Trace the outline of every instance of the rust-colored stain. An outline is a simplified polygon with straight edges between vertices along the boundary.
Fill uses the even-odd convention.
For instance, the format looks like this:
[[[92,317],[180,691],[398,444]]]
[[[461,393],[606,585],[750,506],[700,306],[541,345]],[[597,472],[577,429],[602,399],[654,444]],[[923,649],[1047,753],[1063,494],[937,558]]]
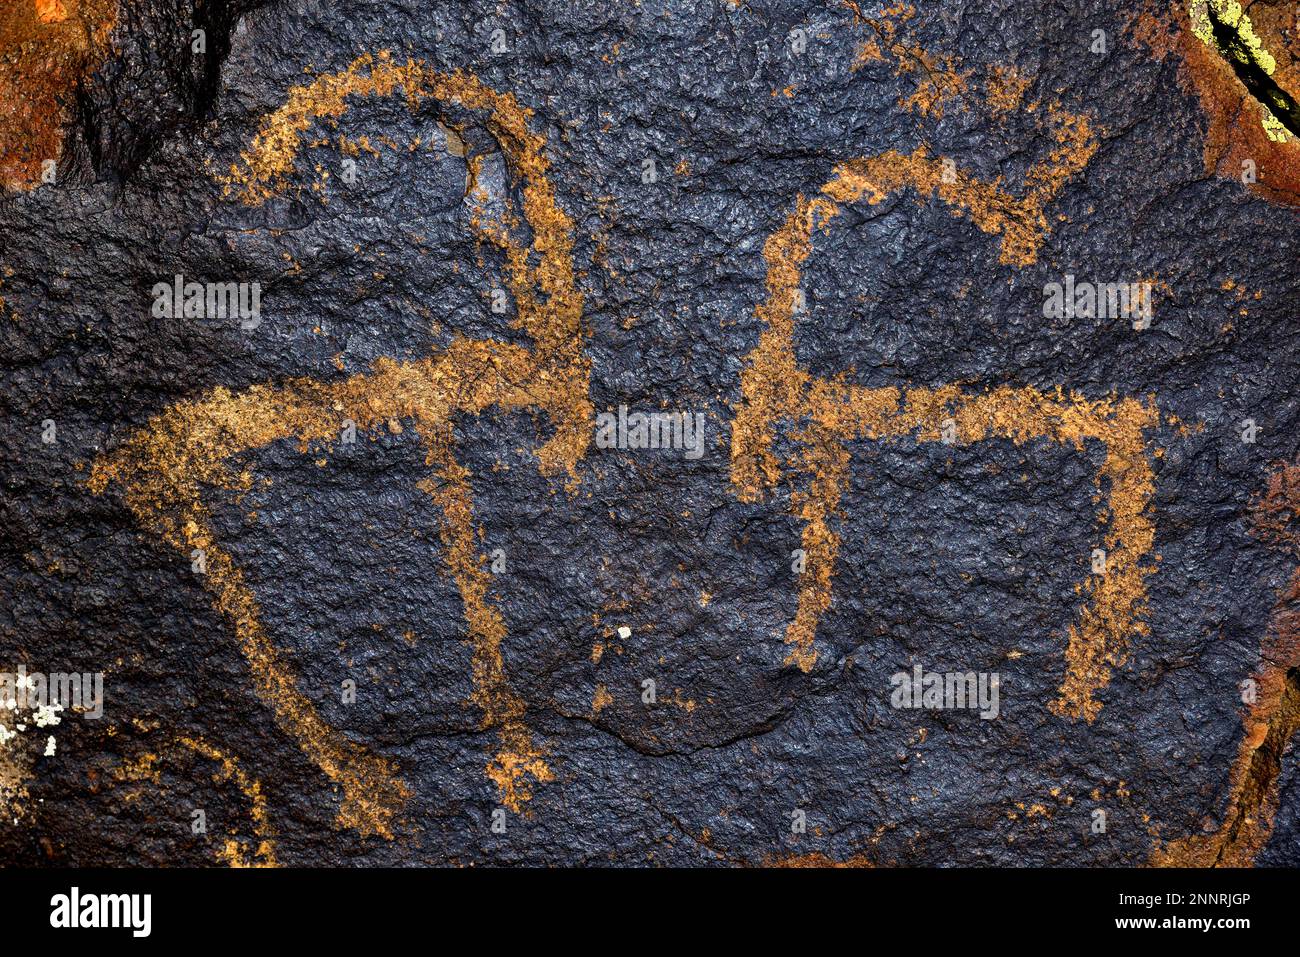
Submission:
[[[109,50],[109,36],[117,17],[117,0],[0,0],[0,188],[26,191],[40,184],[45,161],[57,161],[62,152],[63,139],[77,88],[104,60]]]
[[[1011,196],[999,182],[983,182],[928,154],[923,145],[908,155],[893,151],[842,163],[816,197],[799,197],[785,223],[766,242],[767,298],[756,311],[766,325],[741,377],[742,400],[732,429],[732,487],[743,501],[758,501],[788,470],[806,476],[806,486],[794,490],[791,506],[804,523],[801,545],[806,557],[796,614],[784,633],[790,649],[784,664],[809,672],[817,659],[814,641],[818,621],[831,603],[839,538],[832,526],[849,473],[848,441],[912,438],[918,441],[944,441],[944,420],[950,420],[950,442],[964,444],[998,437],[1020,444],[1040,438],[1081,448],[1090,440],[1104,444],[1107,455],[1095,481],[1106,504],[1099,517],[1105,529],[1098,544],[1108,551],[1105,574],[1091,576],[1081,588],[1088,600],[1069,631],[1065,675],[1052,710],[1065,717],[1095,719],[1102,705],[1092,696],[1108,683],[1112,668],[1123,663],[1131,637],[1145,634],[1145,582],[1155,530],[1149,509],[1154,477],[1145,453],[1144,431],[1159,422],[1155,405],[1130,398],[1089,399],[1071,392],[1004,387],[978,393],[953,385],[936,388],[861,388],[843,378],[815,379],[796,361],[793,323],[802,306],[801,273],[818,230],[825,232],[844,204],[864,201],[873,205],[908,187],[924,198],[936,196],[984,232],[1000,237],[1001,262],[1017,267],[1032,264],[1049,229],[1044,209],[1067,181],[1085,167],[1098,148],[1089,118],[1052,107],[1045,111],[1054,142],[1049,154],[1027,172],[1021,197]],[[799,447],[786,462],[779,462],[771,447],[781,422],[802,423],[792,435]]]
[[[1253,677],[1255,696],[1244,712],[1242,739],[1229,775],[1228,796],[1221,824],[1210,833],[1191,835],[1156,848],[1150,862],[1156,866],[1213,867],[1250,867],[1269,839],[1278,802],[1282,760],[1300,724],[1300,567],[1277,598],[1274,614],[1260,648],[1260,661]],[[1254,506],[1255,532],[1261,539],[1300,557],[1300,465],[1292,464],[1271,474],[1266,492]]]
[[[1196,94],[1208,123],[1203,150],[1206,172],[1241,183],[1272,202],[1300,205],[1300,136],[1283,121],[1286,111],[1251,92],[1238,73],[1245,60],[1294,102],[1300,95],[1300,35],[1295,4],[1255,2],[1244,7],[1232,0],[1182,0],[1172,3],[1167,12],[1142,11],[1134,16],[1133,32],[1159,60],[1175,54],[1180,56],[1179,83]],[[1233,35],[1233,46],[1227,47],[1217,38],[1209,19],[1212,14],[1219,27],[1219,36]],[[1243,176],[1253,164],[1253,176]]]
[[[237,835],[227,836],[216,852],[216,860],[232,867],[277,867],[274,842],[275,835],[261,783],[244,771],[237,760],[203,739],[187,735],[180,735],[168,741],[168,754],[166,758],[150,752],[124,762],[113,774],[118,782],[162,784],[161,761],[172,760],[176,753],[187,751],[219,765],[211,777],[215,784],[233,782],[248,804],[248,813],[253,832],[251,851],[247,841],[240,840]]]
[[[576,482],[576,467],[590,441],[589,360],[582,350],[582,298],[576,289],[572,260],[572,227],[547,178],[545,139],[528,128],[529,110],[466,73],[438,74],[420,62],[397,63],[386,53],[362,56],[344,70],[289,90],[285,104],[267,117],[247,150],[223,180],[229,195],[256,206],[288,186],[304,136],[317,119],[345,114],[351,97],[402,95],[411,108],[428,99],[477,112],[509,155],[522,187],[523,216],[531,232],[530,244],[516,239],[512,213],[497,225],[472,217],[471,226],[506,253],[507,283],[517,305],[513,325],[532,339],[532,349],[497,341],[456,338],[445,350],[417,361],[377,360],[370,372],[335,381],[300,379],[254,386],[236,394],[219,387],[201,399],[174,404],[93,466],[88,484],[97,493],[116,481],[140,522],[181,551],[206,550],[206,586],[234,630],[262,697],[269,702],[279,723],[343,792],[339,824],[391,838],[393,819],[410,795],[391,761],[375,756],[327,725],[296,685],[294,677],[260,622],[259,607],[241,572],[215,539],[202,488],[245,491],[253,477],[227,467],[229,457],[284,439],[296,439],[305,455],[310,445],[337,442],[346,419],[362,431],[408,421],[425,441],[431,477],[420,484],[442,511],[441,537],[448,567],[459,589],[474,648],[474,703],[483,710],[483,727],[497,730],[500,750],[486,767],[505,805],[518,813],[531,795],[531,780],[546,782],[553,777],[524,722],[525,705],[510,688],[501,654],[504,621],[487,597],[489,576],[477,547],[467,471],[453,459],[452,417],[458,413],[480,414],[490,410],[541,409],[554,425],[554,435],[537,450],[540,471]]]
[[[68,20],[68,12],[61,0],[35,0],[34,6],[37,18],[41,23],[60,23]]]
[[[775,868],[832,869],[871,868],[875,866],[865,853],[853,855],[841,861],[836,860],[821,852],[814,852],[806,854],[765,859],[763,866]]]

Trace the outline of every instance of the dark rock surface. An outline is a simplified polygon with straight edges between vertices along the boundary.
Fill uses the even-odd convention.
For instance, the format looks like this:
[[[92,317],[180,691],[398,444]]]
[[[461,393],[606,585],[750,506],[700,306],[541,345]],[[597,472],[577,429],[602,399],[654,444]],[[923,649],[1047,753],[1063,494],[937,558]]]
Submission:
[[[939,115],[901,106],[920,80],[890,57],[858,63],[880,9],[802,2],[276,2],[176,15],[173,4],[124,2],[109,58],[85,84],[57,184],[0,199],[0,582],[0,668],[104,672],[104,719],[64,716],[54,757],[32,752],[0,832],[0,861],[57,864],[210,864],[230,838],[248,858],[264,837],[279,864],[762,864],[809,855],[882,864],[1142,865],[1161,844],[1214,831],[1225,817],[1243,733],[1241,682],[1251,676],[1297,557],[1253,534],[1252,503],[1298,449],[1297,212],[1204,171],[1204,116],[1177,69],[1134,38],[1128,12],[1106,4],[951,3],[900,20],[899,37],[980,77],[1014,66],[1030,82],[1021,107],[997,116],[975,81]],[[703,412],[705,454],[589,448],[573,485],[538,472],[537,450],[554,431],[546,415],[519,410],[455,416],[455,458],[468,470],[480,551],[506,556],[488,597],[507,625],[500,658],[550,775],[492,831],[502,793],[485,771],[499,744],[475,699],[474,656],[457,583],[446,569],[424,445],[412,424],[363,431],[355,444],[276,441],[234,457],[256,479],[246,494],[206,490],[215,535],[240,569],[300,690],[330,727],[392,763],[410,793],[387,838],[338,825],[339,790],[277,721],[224,617],[189,562],[128,509],[121,484],[89,488],[90,468],[174,403],[299,377],[338,383],[384,357],[417,361],[464,337],[529,344],[490,304],[504,260],[475,237],[465,179],[477,161],[493,196],[507,193],[506,163],[489,129],[436,102],[372,96],[310,126],[288,189],[251,207],[218,182],[292,88],[383,50],[515,95],[544,141],[557,205],[570,217],[593,408]],[[1101,443],[852,441],[832,602],[818,624],[812,670],[783,665],[798,595],[790,557],[804,529],[790,502],[806,479],[790,472],[763,502],[742,502],[732,487],[730,447],[743,367],[763,328],[767,238],[848,159],[920,147],[1011,193],[1055,144],[1030,102],[1092,117],[1097,151],[1044,207],[1050,229],[1031,264],[1002,263],[998,239],[943,202],[904,188],[875,205],[851,203],[813,241],[794,349],[810,374],[869,386],[1027,387],[1151,401],[1161,418],[1145,435],[1154,482],[1145,634],[1134,633],[1091,722],[1052,713],[1098,527]],[[889,676],[913,667],[1001,674],[1000,716],[891,708]],[[1042,288],[1068,274],[1101,282],[1159,278],[1151,329],[1116,318],[1045,319]],[[261,323],[153,316],[151,287],[175,276],[262,284]],[[1289,750],[1274,788],[1275,824],[1257,862],[1300,865],[1300,782]],[[337,136],[369,138],[347,183]],[[250,781],[259,781],[269,830],[256,836]],[[193,23],[209,31],[202,59],[184,52]],[[1089,53],[1093,29],[1107,30],[1108,53]],[[192,809],[206,810],[208,834],[191,834]]]

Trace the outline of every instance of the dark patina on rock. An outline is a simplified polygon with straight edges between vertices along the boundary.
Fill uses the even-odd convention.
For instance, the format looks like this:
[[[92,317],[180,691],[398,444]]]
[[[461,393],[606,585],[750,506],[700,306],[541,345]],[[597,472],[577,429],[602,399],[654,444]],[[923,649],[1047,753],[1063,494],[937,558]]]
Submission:
[[[0,44],[0,87],[58,107],[4,120],[0,244],[0,582],[0,670],[104,673],[104,717],[71,714],[0,743],[0,860],[58,864],[1133,865],[1137,863],[1300,865],[1300,783],[1290,740],[1300,721],[1294,527],[1298,418],[1296,139],[1270,139],[1256,80],[1222,57],[1224,18],[1204,41],[1200,5],[903,5],[707,0],[192,4],[39,2]],[[897,707],[895,675],[925,672],[998,675],[997,717],[969,708]],[[598,441],[598,415],[634,412],[702,416],[703,454]],[[1149,315],[1044,308],[1068,275],[1071,289],[1125,283],[1147,290]],[[1273,6],[1250,11],[1277,88],[1300,93]],[[207,284],[257,284],[257,315],[212,311]],[[203,284],[189,316],[185,284]]]

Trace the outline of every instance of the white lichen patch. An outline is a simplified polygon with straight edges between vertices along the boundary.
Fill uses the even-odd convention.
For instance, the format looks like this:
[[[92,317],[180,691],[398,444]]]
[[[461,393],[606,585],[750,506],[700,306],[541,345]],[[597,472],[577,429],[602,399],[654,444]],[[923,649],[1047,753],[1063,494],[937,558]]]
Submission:
[[[57,740],[53,734],[46,734],[42,749],[39,737],[26,743],[22,738],[31,724],[38,728],[49,728],[61,724],[60,712],[66,710],[62,704],[37,705],[30,711],[20,707],[15,699],[0,700],[0,706],[13,714],[6,717],[10,724],[0,723],[0,815],[17,825],[26,812],[25,804],[28,797],[27,785],[31,778],[34,760],[40,756],[55,757],[57,753]],[[19,689],[35,689],[35,682],[29,678],[19,680]]]

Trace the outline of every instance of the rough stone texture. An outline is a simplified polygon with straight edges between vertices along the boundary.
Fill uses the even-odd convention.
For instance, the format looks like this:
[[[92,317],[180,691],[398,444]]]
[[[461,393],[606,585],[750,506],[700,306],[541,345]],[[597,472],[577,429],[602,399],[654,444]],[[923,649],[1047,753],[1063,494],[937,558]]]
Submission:
[[[1261,658],[1298,556],[1255,531],[1254,505],[1298,447],[1297,212],[1205,167],[1206,115],[1184,65],[1185,13],[1115,4],[947,3],[906,15],[863,4],[795,2],[271,2],[223,7],[122,0],[106,58],[77,87],[56,183],[0,198],[0,488],[0,667],[105,672],[105,718],[63,717],[53,758],[29,734],[12,742],[0,859],[28,864],[206,864],[228,859],[287,864],[1144,864],[1189,835],[1214,835],[1239,793],[1273,829],[1250,854],[1259,864],[1300,865],[1300,781],[1293,751],[1242,779],[1244,678],[1298,664]],[[555,430],[547,414],[523,409],[454,415],[454,458],[468,470],[479,551],[506,553],[486,599],[505,619],[500,659],[547,772],[492,831],[504,795],[489,773],[501,728],[486,727],[461,593],[448,568],[423,437],[412,421],[360,431],[357,443],[276,441],[231,458],[254,478],[246,493],[206,489],[214,536],[242,573],[297,688],[331,728],[391,764],[409,793],[387,837],[339,824],[341,792],[281,724],[191,559],[131,510],[121,481],[91,487],[91,469],[173,404],[300,377],[336,384],[386,358],[415,361],[447,349],[455,336],[530,344],[491,304],[505,258],[472,229],[471,165],[491,203],[523,194],[481,112],[399,95],[355,98],[345,114],[312,121],[285,190],[255,206],[220,182],[291,89],[384,50],[515,96],[544,145],[557,206],[569,217],[593,408],[704,412],[706,454],[587,449],[572,476],[540,474],[537,453]],[[830,606],[818,621],[811,670],[785,664],[799,595],[790,560],[806,524],[793,513],[809,477],[791,468],[763,501],[741,499],[730,454],[744,368],[764,329],[765,241],[848,160],[920,147],[1012,195],[1057,142],[1042,121],[1050,103],[1095,125],[1096,153],[1043,206],[1047,225],[1032,261],[1006,262],[999,239],[951,204],[906,185],[875,204],[848,202],[811,243],[793,349],[810,375],[871,387],[1058,388],[1092,400],[1132,397],[1159,411],[1144,437],[1153,483],[1145,611],[1091,721],[1054,712],[1105,503],[1102,442],[855,440],[834,529],[841,539]],[[891,708],[890,675],[913,667],[1001,674],[1001,716]],[[1116,318],[1045,319],[1042,288],[1068,274],[1098,282],[1156,280],[1151,329]],[[261,282],[262,324],[152,316],[151,287],[179,273],[196,280]],[[971,74],[965,93],[906,105],[938,61],[916,69],[913,47]],[[984,86],[994,67],[1014,67],[1029,84],[1014,109],[995,110]],[[346,183],[338,136],[371,141]],[[891,23],[905,55],[861,53]],[[1294,670],[1269,726],[1289,727]],[[188,52],[193,25],[208,30],[206,55]],[[206,809],[208,835],[190,834],[191,809]],[[777,452],[795,447],[797,428],[781,427]],[[1109,37],[1105,55],[1089,52],[1095,28]],[[791,52],[793,29],[807,30],[807,51]],[[656,681],[657,704],[642,704],[644,679]]]

